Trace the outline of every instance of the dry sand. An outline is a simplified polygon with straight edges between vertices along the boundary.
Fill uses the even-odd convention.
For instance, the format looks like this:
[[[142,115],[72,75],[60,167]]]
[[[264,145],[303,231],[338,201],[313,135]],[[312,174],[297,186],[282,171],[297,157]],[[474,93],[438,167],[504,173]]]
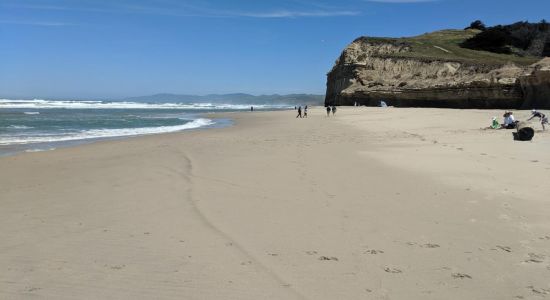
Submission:
[[[503,112],[467,110],[346,108],[339,110],[336,117],[326,118],[322,109],[310,109],[310,119],[294,119],[294,112],[262,112],[235,114],[236,127],[132,138],[51,151],[0,158],[0,299],[445,299],[539,299],[550,296],[550,132],[538,132],[533,142],[515,142],[510,130],[480,130],[489,125],[491,116]],[[516,112],[516,118],[524,119],[528,112]]]

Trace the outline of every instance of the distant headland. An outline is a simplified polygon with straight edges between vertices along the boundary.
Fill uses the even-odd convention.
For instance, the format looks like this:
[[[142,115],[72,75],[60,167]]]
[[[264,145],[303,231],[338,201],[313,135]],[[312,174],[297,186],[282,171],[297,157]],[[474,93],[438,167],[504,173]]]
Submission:
[[[352,105],[356,104],[376,106],[382,99],[390,105],[401,106],[463,108],[550,108],[550,35],[550,25],[544,20],[538,23],[519,22],[511,25],[501,25],[487,28],[481,21],[476,21],[463,30],[443,30],[407,38],[392,38],[360,37],[346,47],[327,77],[326,105]]]

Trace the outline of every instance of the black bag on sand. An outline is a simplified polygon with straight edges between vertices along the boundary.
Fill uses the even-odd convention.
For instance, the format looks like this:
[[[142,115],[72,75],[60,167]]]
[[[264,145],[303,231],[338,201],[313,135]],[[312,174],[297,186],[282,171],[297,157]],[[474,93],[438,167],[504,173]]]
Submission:
[[[535,133],[534,129],[524,122],[518,122],[516,126],[517,131],[514,135],[515,140],[525,141],[529,141],[533,139]]]

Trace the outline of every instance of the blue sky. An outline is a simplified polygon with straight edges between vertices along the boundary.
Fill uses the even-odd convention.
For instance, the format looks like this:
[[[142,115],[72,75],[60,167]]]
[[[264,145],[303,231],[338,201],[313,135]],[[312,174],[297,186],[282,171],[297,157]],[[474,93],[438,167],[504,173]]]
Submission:
[[[333,1],[287,0],[267,1],[176,0],[0,0],[0,97],[33,98],[117,98],[162,93],[198,94],[242,92],[255,94],[288,93],[324,93],[326,75],[344,47],[359,36],[409,36],[446,28],[463,28],[477,18],[490,25],[515,22],[520,20],[539,21],[544,18],[550,21],[550,0],[349,0]]]

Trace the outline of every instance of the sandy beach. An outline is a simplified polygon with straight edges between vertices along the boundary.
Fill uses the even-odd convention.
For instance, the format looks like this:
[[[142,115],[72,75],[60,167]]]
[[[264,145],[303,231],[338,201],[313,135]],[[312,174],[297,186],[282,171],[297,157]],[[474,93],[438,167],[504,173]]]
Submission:
[[[308,119],[296,119],[293,111],[216,114],[236,121],[231,127],[146,136],[0,158],[0,299],[542,299],[550,295],[550,131],[537,131],[533,142],[514,142],[511,130],[484,130],[493,115],[501,117],[502,111],[478,110],[349,108],[339,109],[335,117],[327,118],[322,107],[310,110]],[[530,111],[518,111],[515,118],[526,119]]]

